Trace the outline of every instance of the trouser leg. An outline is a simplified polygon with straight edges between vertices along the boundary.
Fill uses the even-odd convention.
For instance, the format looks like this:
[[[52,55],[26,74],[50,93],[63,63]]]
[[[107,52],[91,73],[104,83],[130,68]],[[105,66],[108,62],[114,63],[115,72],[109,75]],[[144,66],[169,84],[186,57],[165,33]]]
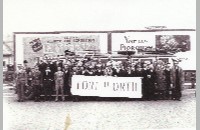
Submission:
[[[40,98],[40,86],[38,85],[34,85],[35,95],[35,100],[39,100]]]
[[[52,87],[52,81],[49,81],[48,85],[49,83],[48,87],[48,89],[49,101],[52,97],[52,93],[53,89],[52,90],[53,85]]]
[[[20,87],[21,89],[21,84],[20,82],[17,86],[17,89],[18,101],[22,100],[21,99],[21,94]]]
[[[44,95],[44,99],[46,102],[47,98],[47,90],[48,84],[47,83],[49,82],[45,81],[44,82],[43,91]]]
[[[56,86],[56,97],[55,101],[58,101],[59,90],[59,86],[56,82],[55,88]]]
[[[61,86],[61,90],[62,98],[63,102],[65,100],[64,93],[64,89],[62,84]]]
[[[20,94],[21,92],[20,96],[21,94],[21,101],[24,101],[25,98],[24,93],[25,83],[23,82],[20,87],[20,92],[21,90]]]

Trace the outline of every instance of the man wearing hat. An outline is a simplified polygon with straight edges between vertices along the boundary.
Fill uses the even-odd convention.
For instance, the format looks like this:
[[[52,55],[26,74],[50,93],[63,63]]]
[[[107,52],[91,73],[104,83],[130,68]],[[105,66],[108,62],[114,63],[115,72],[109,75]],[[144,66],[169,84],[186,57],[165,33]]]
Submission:
[[[169,65],[171,64],[167,62],[166,64],[165,62],[165,67],[164,72],[165,78],[166,90],[165,94],[167,95],[165,95],[166,99],[169,99],[170,98],[170,94],[169,94],[171,82],[171,76],[170,78],[171,74],[171,69]]]
[[[15,75],[16,78],[15,83],[16,81],[17,92],[18,98],[18,102],[23,102],[25,98],[24,94],[25,92],[25,87],[27,84],[27,73],[24,68],[21,64],[18,64],[18,69]]]
[[[147,63],[146,70],[144,71],[144,75],[145,83],[144,83],[146,86],[145,85],[146,89],[146,94],[145,92],[147,100],[156,100],[155,95],[155,84],[156,74],[152,66],[154,66],[150,63]]]
[[[71,96],[71,90],[70,92],[71,88],[71,83],[72,71],[67,63],[66,65],[65,63],[64,68],[64,93],[70,96]]]
[[[113,76],[113,70],[111,64],[110,66],[106,66],[104,70],[104,75],[107,76]]]
[[[93,68],[92,66],[87,66],[89,67],[86,66],[83,72],[83,75],[88,76],[93,76],[94,74],[94,73],[93,70],[92,72]]]
[[[181,95],[182,97],[181,91],[183,80],[183,72],[181,67],[179,66],[178,65],[179,61],[177,60],[173,60],[173,66],[171,72],[171,85],[174,89],[172,96],[173,94],[173,99],[178,100],[180,101]]]
[[[166,85],[165,80],[166,82],[165,78],[166,78],[164,71],[165,67],[164,68],[164,63],[163,61],[159,61],[158,59],[157,65],[155,69],[156,75],[156,87],[157,95],[159,99],[165,99],[165,98],[166,92],[165,94],[166,90]]]
[[[41,71],[42,77],[44,77],[42,76],[46,73],[45,72],[47,65],[44,61],[44,60],[40,58],[40,61],[38,65],[39,69],[40,73]]]
[[[26,60],[24,60],[23,64],[24,62],[24,68],[27,74],[28,82],[27,81],[28,86],[31,86],[32,78],[32,74],[31,69],[32,68],[28,67],[28,61]],[[26,88],[25,87],[25,89],[26,89]]]
[[[140,64],[138,64],[136,65],[136,69],[135,76],[138,77],[143,77],[143,72],[142,68]]]
[[[46,67],[43,77],[43,89],[45,97],[44,101],[45,100],[51,100],[52,96],[53,88],[53,82],[54,74],[50,69],[50,67]]]
[[[102,68],[101,64],[97,64],[95,68],[96,68],[95,72],[94,73],[95,76],[102,76],[103,74]]]
[[[146,63],[142,63],[143,68],[142,71],[143,77],[142,81],[143,81],[142,85],[142,89],[143,99],[148,99],[148,95],[149,83],[152,84],[150,82],[150,78],[149,80],[148,75],[150,75],[148,72],[147,64]]]

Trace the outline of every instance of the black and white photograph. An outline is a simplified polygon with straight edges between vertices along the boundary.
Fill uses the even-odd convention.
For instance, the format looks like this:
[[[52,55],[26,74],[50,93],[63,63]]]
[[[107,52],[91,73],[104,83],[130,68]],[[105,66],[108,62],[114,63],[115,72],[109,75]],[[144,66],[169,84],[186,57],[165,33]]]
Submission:
[[[136,0],[72,0],[3,0],[3,129],[6,130],[196,130],[196,0]]]

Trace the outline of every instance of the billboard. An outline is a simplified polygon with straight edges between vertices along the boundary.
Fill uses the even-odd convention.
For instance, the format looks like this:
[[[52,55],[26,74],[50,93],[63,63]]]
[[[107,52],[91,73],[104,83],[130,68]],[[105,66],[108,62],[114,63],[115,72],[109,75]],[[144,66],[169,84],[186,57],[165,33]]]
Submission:
[[[30,65],[31,66],[36,65],[35,64],[38,60],[39,57],[43,57],[46,56],[51,57],[55,57],[59,55],[63,55],[65,54],[65,50],[68,50],[73,52],[86,51],[94,51],[102,53],[106,53],[107,51],[107,33],[61,33],[57,34],[16,34],[16,38],[15,42],[16,46],[15,45],[16,55],[15,60],[17,64],[23,64],[23,60],[27,60]]]
[[[168,52],[183,52],[190,51],[191,49],[191,32],[178,32],[163,31],[159,32],[133,32],[117,33],[113,33],[112,36],[112,50],[113,52],[128,51],[134,51],[139,52],[146,51],[151,50],[149,51],[162,50]]]
[[[45,55],[47,55],[51,57],[54,57],[58,55],[64,55],[64,51],[67,50],[74,52],[88,50],[95,50],[99,51],[100,50],[99,46],[99,42],[100,40],[98,35],[80,35],[75,36],[62,36],[58,37],[53,36],[49,37],[25,37],[23,38],[24,48],[24,59],[29,60],[27,61],[32,62],[35,58],[36,57],[41,57]]]
[[[190,49],[190,36],[188,35],[156,35],[156,48],[160,50],[171,51],[183,52],[191,50]]]

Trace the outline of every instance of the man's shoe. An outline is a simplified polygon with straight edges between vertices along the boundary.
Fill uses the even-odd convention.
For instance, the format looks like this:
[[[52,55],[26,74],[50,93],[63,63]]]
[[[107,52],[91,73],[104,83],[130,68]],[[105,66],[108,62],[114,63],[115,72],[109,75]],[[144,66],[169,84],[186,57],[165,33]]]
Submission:
[[[180,99],[176,99],[174,100],[181,101],[181,99]]]

